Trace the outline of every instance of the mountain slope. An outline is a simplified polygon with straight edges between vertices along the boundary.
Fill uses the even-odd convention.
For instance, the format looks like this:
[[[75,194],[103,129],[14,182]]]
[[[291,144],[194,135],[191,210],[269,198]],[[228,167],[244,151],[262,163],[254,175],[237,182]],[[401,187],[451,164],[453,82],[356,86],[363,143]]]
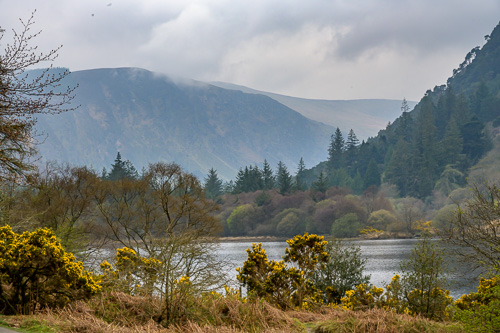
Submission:
[[[36,129],[48,136],[38,148],[44,159],[70,162],[74,164],[94,166],[97,170],[109,166],[119,151],[139,169],[151,162],[161,161],[176,162],[197,175],[204,176],[209,168],[214,167],[223,178],[233,178],[241,166],[262,162],[266,158],[273,167],[281,160],[292,169],[302,156],[307,163],[314,164],[325,158],[329,137],[333,131],[331,127],[308,119],[267,96],[243,93],[188,80],[175,82],[168,78],[145,70],[127,68],[78,71],[71,73],[65,84],[79,84],[74,103],[81,106],[75,111],[57,115],[39,117]]]
[[[356,177],[366,182],[367,165],[372,161],[376,164],[384,182],[396,185],[401,197],[410,196],[426,199],[438,192],[446,196],[466,184],[472,174],[475,179],[492,180],[496,173],[484,166],[500,163],[495,157],[499,155],[490,149],[496,146],[496,142],[491,142],[500,124],[500,25],[496,26],[484,47],[476,47],[466,56],[465,60],[448,80],[446,85],[439,85],[428,91],[411,112],[404,113],[374,137],[350,151],[342,151],[334,156],[330,156],[330,161],[341,161],[340,165],[332,163],[322,163],[313,168],[316,176],[320,171],[326,171],[331,180],[330,185],[353,186]],[[365,189],[367,184],[363,184],[354,189],[360,192]],[[478,164],[483,156],[487,157],[487,162]]]
[[[343,131],[347,133],[352,128],[360,139],[365,139],[377,135],[378,131],[386,126],[388,122],[398,117],[401,113],[401,108],[402,100],[374,99],[348,100],[319,100],[299,98],[260,91],[242,86],[221,82],[212,82],[210,83],[225,89],[239,90],[243,92],[249,93],[266,95],[300,113],[310,119],[318,121],[334,127],[338,127]],[[410,108],[415,106],[417,102],[407,101]]]

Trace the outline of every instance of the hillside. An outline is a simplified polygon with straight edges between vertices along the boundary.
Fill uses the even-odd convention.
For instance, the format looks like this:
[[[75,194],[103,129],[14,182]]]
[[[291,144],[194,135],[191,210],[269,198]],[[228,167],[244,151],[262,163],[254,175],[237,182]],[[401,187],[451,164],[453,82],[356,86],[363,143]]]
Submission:
[[[385,127],[389,121],[391,121],[401,114],[401,108],[402,100],[374,99],[348,100],[321,100],[298,98],[251,89],[246,87],[222,82],[211,82],[211,84],[227,89],[238,90],[247,93],[260,94],[268,96],[298,112],[310,119],[318,121],[334,127],[338,127],[347,133],[351,128],[355,131],[359,139],[365,139],[376,136],[379,130]],[[413,108],[416,104],[416,102],[408,101],[409,108]]]
[[[142,69],[120,68],[116,69],[100,69],[72,72],[66,80],[67,85],[79,85],[74,103],[81,106],[75,111],[53,116],[40,116],[35,129],[45,135],[41,137],[43,143],[37,148],[44,159],[92,166],[98,170],[110,166],[118,151],[139,169],[151,162],[162,161],[175,162],[199,176],[204,176],[210,167],[214,167],[223,178],[233,178],[241,166],[248,164],[262,163],[266,158],[273,167],[281,160],[292,168],[302,156],[312,166],[325,158],[328,139],[333,131],[332,127],[311,120],[266,96],[219,88],[211,85],[187,80],[177,81]]]
[[[447,80],[447,84],[437,85],[426,93],[412,111],[410,107],[376,136],[359,145],[350,145],[346,139],[346,145],[330,152],[328,160],[316,166],[309,174],[309,183],[323,171],[329,176],[329,185],[347,186],[353,188],[353,184],[364,178],[365,186],[358,186],[354,191],[360,191],[367,186],[367,178],[372,179],[368,184],[380,185],[380,181],[395,185],[401,197],[410,196],[425,199],[437,192],[447,196],[456,189],[465,186],[471,171],[476,179],[493,180],[494,175],[482,164],[477,164],[486,154],[488,158],[488,165],[500,163],[500,160],[491,160],[497,155],[488,153],[494,146],[492,140],[500,123],[500,24],[487,37],[487,43],[482,47],[475,47],[466,55],[463,63],[454,71],[454,75]],[[366,176],[370,168],[370,177]]]

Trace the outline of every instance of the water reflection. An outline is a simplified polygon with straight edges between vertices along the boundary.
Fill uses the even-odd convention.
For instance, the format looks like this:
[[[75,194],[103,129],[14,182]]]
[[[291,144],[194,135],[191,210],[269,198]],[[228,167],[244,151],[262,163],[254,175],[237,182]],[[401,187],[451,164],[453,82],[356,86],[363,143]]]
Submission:
[[[394,275],[400,271],[399,265],[401,261],[409,257],[412,249],[418,241],[417,239],[397,239],[395,240],[368,240],[352,241],[353,244],[360,246],[363,258],[367,258],[366,273],[371,275],[371,283],[379,287],[385,286],[389,282]],[[463,294],[474,291],[477,284],[477,272],[473,272],[459,260],[453,257],[447,255],[446,260],[449,266],[448,279],[450,283],[448,288],[452,297],[457,298]],[[251,248],[253,242],[230,242],[221,244],[217,254],[229,261],[231,268],[228,274],[236,281],[236,273],[235,268],[241,266],[243,262],[247,259],[246,249]],[[266,251],[269,260],[281,260],[287,245],[286,242],[263,242],[263,247]],[[436,240],[440,244],[442,243]]]

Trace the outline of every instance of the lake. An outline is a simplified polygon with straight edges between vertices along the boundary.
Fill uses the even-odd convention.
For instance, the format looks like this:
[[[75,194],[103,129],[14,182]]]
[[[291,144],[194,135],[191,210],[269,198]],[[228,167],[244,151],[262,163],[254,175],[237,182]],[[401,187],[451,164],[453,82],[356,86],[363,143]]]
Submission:
[[[401,261],[408,258],[412,249],[418,241],[417,239],[392,239],[390,240],[360,240],[352,241],[351,243],[360,247],[363,258],[367,259],[365,274],[371,274],[371,283],[378,287],[383,287],[391,281],[392,277],[400,271],[399,266]],[[448,263],[448,275],[450,295],[455,299],[466,293],[476,291],[476,287],[478,283],[477,272],[473,272],[456,258],[447,255],[446,260]],[[242,264],[247,258],[246,249],[251,248],[252,242],[224,242],[220,244],[218,252],[219,256],[228,260],[231,267],[228,274],[236,280],[236,268],[242,266]],[[262,242],[263,247],[266,251],[269,260],[281,260],[287,245],[286,242]],[[441,243],[437,239],[436,242]]]

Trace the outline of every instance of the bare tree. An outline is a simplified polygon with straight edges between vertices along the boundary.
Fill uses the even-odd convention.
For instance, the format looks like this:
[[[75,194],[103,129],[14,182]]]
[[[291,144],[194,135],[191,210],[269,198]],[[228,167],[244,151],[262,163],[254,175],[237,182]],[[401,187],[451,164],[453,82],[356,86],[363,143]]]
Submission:
[[[459,205],[455,214],[440,236],[450,244],[455,245],[458,253],[470,262],[477,268],[481,267],[488,269],[500,270],[500,188],[495,184],[485,184],[485,186],[479,186],[475,184],[471,186],[472,194],[472,198]]]
[[[30,67],[48,62],[49,63],[56,59],[60,46],[44,54],[37,51],[37,46],[33,46],[33,41],[40,35],[41,31],[31,32],[34,23],[34,12],[27,21],[20,20],[22,27],[20,32],[13,30],[13,42],[6,44],[3,54],[0,54],[0,179],[12,179],[12,176],[25,176],[33,167],[29,160],[35,153],[33,129],[37,114],[54,114],[70,110],[67,106],[74,97],[73,93],[74,88],[61,88],[61,82],[69,72],[65,70],[54,70],[51,65],[45,69],[31,72],[27,71]],[[6,31],[1,30],[0,35],[0,46]]]
[[[123,179],[118,181],[106,181],[102,192],[96,194],[96,203],[107,229],[107,237],[112,240],[132,249],[136,252],[159,261],[157,292],[161,297],[163,307],[157,321],[171,321],[177,317],[179,308],[178,281],[189,278],[190,293],[196,293],[220,287],[227,282],[224,266],[216,256],[217,239],[222,226],[214,216],[218,207],[213,201],[205,198],[203,188],[196,177],[183,171],[177,164],[156,163],[151,165],[140,180]]]

